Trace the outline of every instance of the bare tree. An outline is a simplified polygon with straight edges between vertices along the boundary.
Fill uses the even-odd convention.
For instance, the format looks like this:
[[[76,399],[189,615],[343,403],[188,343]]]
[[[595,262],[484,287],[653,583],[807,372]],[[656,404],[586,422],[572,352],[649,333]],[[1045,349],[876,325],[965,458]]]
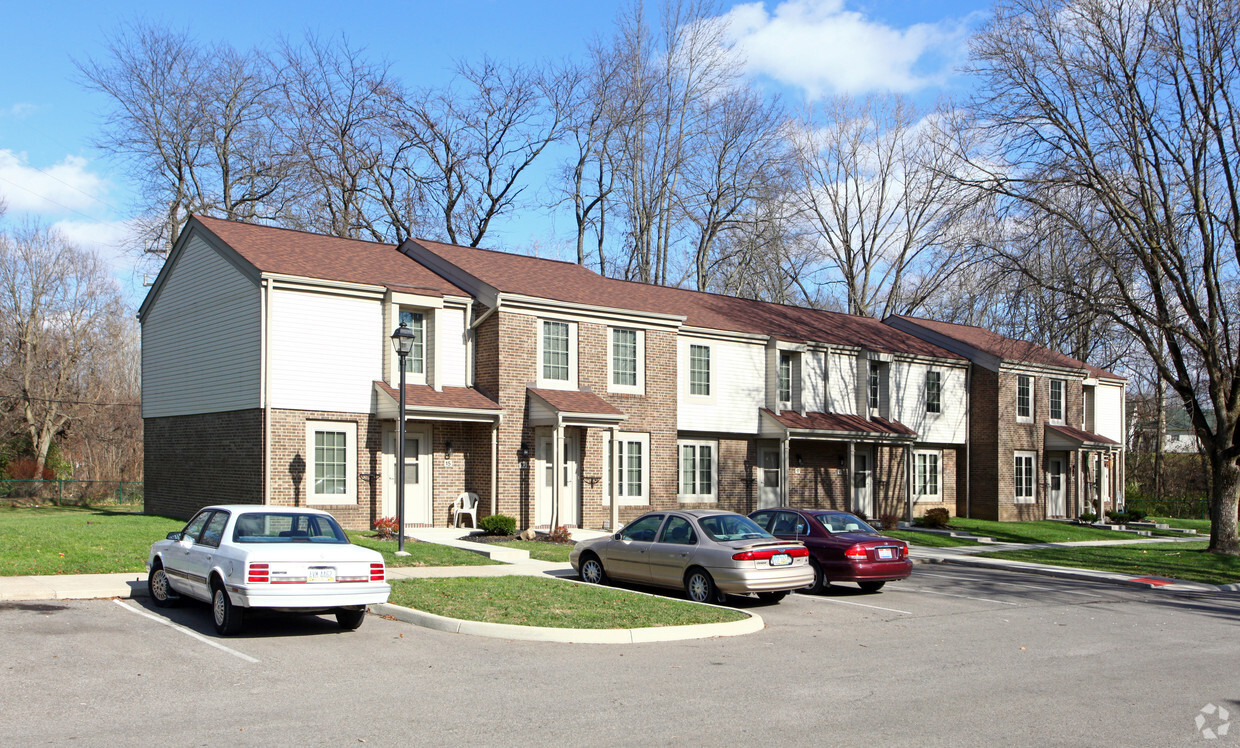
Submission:
[[[978,184],[1012,212],[1048,214],[1075,236],[1081,262],[1106,275],[1105,288],[1081,282],[1077,274],[1028,269],[1027,277],[1068,298],[1098,304],[1140,343],[1162,378],[1181,399],[1209,459],[1211,478],[1211,552],[1238,555],[1237,508],[1240,495],[1240,347],[1237,340],[1240,303],[1240,206],[1236,186],[1240,171],[1240,6],[1213,0],[1012,0],[1002,4],[973,45],[974,71],[982,87],[976,104],[995,148],[974,162]]]

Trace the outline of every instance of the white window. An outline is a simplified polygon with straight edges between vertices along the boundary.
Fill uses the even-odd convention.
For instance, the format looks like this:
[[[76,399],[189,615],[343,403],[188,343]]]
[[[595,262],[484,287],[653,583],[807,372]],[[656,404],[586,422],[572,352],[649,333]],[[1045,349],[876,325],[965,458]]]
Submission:
[[[617,482],[617,493],[620,505],[649,504],[649,433],[618,432],[615,448],[616,461],[612,476]]]
[[[792,385],[793,367],[792,354],[781,352],[779,356],[777,375],[777,388],[779,405],[780,409],[790,409],[792,401]]]
[[[678,499],[683,502],[712,502],[716,500],[717,478],[717,443],[713,441],[678,441],[680,470]]]
[[[538,373],[538,386],[552,388],[575,388],[577,380],[577,324],[572,322],[549,320],[541,320],[538,326],[538,348],[539,352]]]
[[[307,503],[330,504],[356,504],[357,451],[356,442],[357,424],[350,422],[306,421],[306,454],[305,487]]]
[[[1036,501],[1035,486],[1035,470],[1036,452],[1016,452],[1014,467],[1014,497],[1016,503],[1032,503]]]
[[[941,372],[932,370],[926,372],[926,412],[933,414],[941,413],[941,393],[942,389],[941,378]]]
[[[1065,381],[1057,379],[1050,379],[1050,400],[1049,404],[1050,410],[1050,419],[1053,423],[1060,424],[1064,424],[1064,409]]]
[[[711,350],[709,346],[692,344],[689,347],[689,394],[699,396],[709,396],[711,392]]]
[[[1017,385],[1017,419],[1021,421],[1032,421],[1032,377],[1024,375],[1019,375]]]
[[[608,357],[608,387],[609,391],[634,394],[644,394],[644,331],[634,329],[610,328],[610,349]]]
[[[916,500],[937,501],[942,501],[941,482],[941,451],[914,451],[914,491]]]
[[[405,310],[400,310],[400,322],[413,332],[413,345],[409,353],[405,358],[405,370],[406,374],[425,375],[425,313]]]
[[[879,366],[871,361],[869,368],[868,387],[868,407],[872,410],[877,410],[880,406],[880,379]]]

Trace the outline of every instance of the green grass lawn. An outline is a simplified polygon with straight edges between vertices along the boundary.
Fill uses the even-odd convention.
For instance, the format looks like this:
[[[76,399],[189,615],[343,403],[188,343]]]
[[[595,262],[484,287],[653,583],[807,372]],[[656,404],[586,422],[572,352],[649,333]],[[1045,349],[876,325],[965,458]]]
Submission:
[[[551,562],[568,562],[573,546],[547,542],[535,541],[514,540],[497,543],[494,545],[525,550],[529,552],[532,559]]]
[[[396,580],[392,582],[391,603],[430,613],[459,619],[542,627],[598,629],[654,627],[736,621],[745,617],[741,612],[698,605],[674,599],[638,594],[611,588],[585,585],[547,578],[515,577]]]
[[[103,507],[0,508],[0,576],[145,572],[145,563],[152,543],[183,527],[184,521],[164,517],[143,515],[141,505],[112,505]]]
[[[981,556],[1130,574],[1137,576],[1158,576],[1217,584],[1240,583],[1240,558],[1207,553],[1205,542],[1165,543],[1119,546],[1016,550],[980,554]]]
[[[373,533],[366,531],[345,531],[350,541],[357,545],[379,551],[384,557],[385,563],[390,567],[467,566],[493,565],[501,563],[470,551],[438,544],[418,541],[406,538],[404,550],[411,555],[402,557],[396,556],[397,540],[381,540],[371,537]]]
[[[1207,519],[1181,519],[1165,517],[1155,517],[1147,517],[1146,521],[1161,524],[1165,524],[1172,528],[1189,529],[1194,529],[1199,534],[1208,536],[1211,528],[1211,522]]]
[[[981,545],[976,541],[931,533],[899,530],[889,531],[883,530],[882,535],[903,540],[913,545],[929,547],[945,547],[972,546]]]
[[[991,537],[1000,542],[1031,543],[1067,542],[1093,540],[1126,540],[1138,537],[1135,533],[1130,533],[1053,521],[1011,522],[1001,522],[953,517],[950,521],[950,529],[961,530],[977,535]]]

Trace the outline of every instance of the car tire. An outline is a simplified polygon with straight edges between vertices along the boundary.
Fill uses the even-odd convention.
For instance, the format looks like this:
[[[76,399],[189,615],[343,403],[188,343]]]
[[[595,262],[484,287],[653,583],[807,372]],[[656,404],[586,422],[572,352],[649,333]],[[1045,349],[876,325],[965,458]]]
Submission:
[[[774,604],[778,603],[788,595],[788,591],[783,591],[760,592],[756,594],[759,600],[768,604]]]
[[[883,581],[864,581],[862,582],[858,582],[859,587],[864,591],[870,593],[875,593],[881,590],[886,583]]]
[[[179,605],[181,601],[180,596],[174,593],[162,564],[157,561],[148,575],[148,592],[152,600],[157,607],[168,608]]]
[[[811,594],[822,594],[830,587],[830,583],[825,574],[819,562],[811,558],[810,563],[814,573],[814,582],[805,590]]]
[[[339,609],[335,611],[335,615],[337,622],[341,629],[348,631],[352,631],[358,629],[364,621],[366,616],[366,607],[359,610],[347,609]]]
[[[217,633],[222,636],[232,635],[241,631],[244,623],[244,609],[233,604],[222,584],[217,581],[212,584],[212,614],[214,626]]]
[[[694,602],[721,604],[726,601],[726,594],[719,590],[709,573],[700,568],[693,568],[686,574],[684,584],[687,597]]]
[[[579,573],[581,580],[587,583],[602,585],[608,583],[608,578],[600,559],[592,553],[585,556],[582,561]]]

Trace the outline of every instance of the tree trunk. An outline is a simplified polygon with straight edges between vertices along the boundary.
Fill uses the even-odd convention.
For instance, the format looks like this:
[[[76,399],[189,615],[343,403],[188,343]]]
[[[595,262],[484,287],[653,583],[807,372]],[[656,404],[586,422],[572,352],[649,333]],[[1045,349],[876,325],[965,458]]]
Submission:
[[[1165,498],[1165,444],[1167,431],[1166,416],[1166,399],[1165,386],[1161,379],[1157,379],[1155,388],[1156,412],[1156,420],[1154,472],[1154,498],[1160,501]]]
[[[1213,553],[1233,555],[1240,555],[1240,545],[1237,541],[1237,513],[1240,506],[1240,466],[1232,459],[1227,459],[1214,452],[1211,456],[1212,470],[1212,498],[1210,507],[1211,535],[1208,550]]]

